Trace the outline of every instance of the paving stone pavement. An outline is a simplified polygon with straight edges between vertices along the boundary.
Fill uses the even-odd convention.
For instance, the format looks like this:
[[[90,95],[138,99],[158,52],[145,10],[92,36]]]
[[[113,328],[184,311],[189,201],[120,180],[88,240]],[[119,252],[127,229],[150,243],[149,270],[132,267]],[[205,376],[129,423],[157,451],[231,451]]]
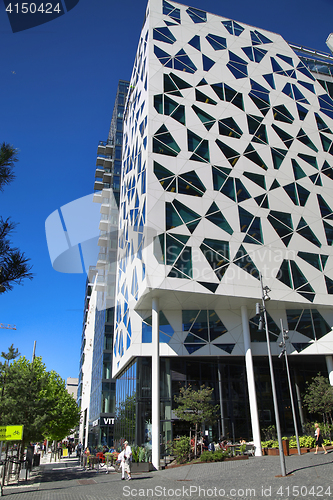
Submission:
[[[40,467],[35,468],[27,484],[23,482],[18,486],[5,487],[4,494],[10,500],[118,500],[140,498],[168,500],[182,498],[201,499],[205,498],[246,500],[250,499],[269,500],[298,499],[312,500],[333,499],[333,450],[326,455],[310,453],[300,456],[294,455],[286,458],[287,477],[278,477],[281,473],[279,457],[257,457],[242,461],[232,461],[217,463],[188,465],[149,473],[133,474],[132,481],[121,481],[121,474],[110,471],[107,475],[102,468],[98,474],[95,470],[85,471],[80,467],[76,458],[62,459],[60,463],[48,463],[47,459],[43,459]]]

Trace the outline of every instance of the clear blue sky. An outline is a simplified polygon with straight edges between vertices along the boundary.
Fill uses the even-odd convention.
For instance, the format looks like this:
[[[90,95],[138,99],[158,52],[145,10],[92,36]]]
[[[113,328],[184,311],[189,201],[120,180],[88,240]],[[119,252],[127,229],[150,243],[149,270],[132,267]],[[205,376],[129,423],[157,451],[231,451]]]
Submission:
[[[47,368],[56,370],[62,377],[77,376],[78,371],[85,285],[86,276],[56,273],[51,266],[46,243],[44,224],[47,217],[63,205],[92,192],[98,141],[107,139],[118,79],[129,79],[146,6],[146,0],[80,0],[76,7],[60,18],[36,28],[13,34],[2,1],[0,5],[0,142],[9,142],[19,149],[19,162],[16,167],[16,180],[0,194],[0,214],[4,217],[10,216],[19,224],[12,241],[31,258],[35,278],[0,296],[0,323],[17,324],[17,331],[0,329],[0,351],[5,350],[12,343],[28,358],[32,357],[33,341],[37,340],[37,355],[42,356]],[[333,0],[280,0],[275,2],[239,0],[232,2],[209,0],[192,0],[189,5],[238,21],[279,33],[288,41],[328,52],[324,41],[333,29]]]

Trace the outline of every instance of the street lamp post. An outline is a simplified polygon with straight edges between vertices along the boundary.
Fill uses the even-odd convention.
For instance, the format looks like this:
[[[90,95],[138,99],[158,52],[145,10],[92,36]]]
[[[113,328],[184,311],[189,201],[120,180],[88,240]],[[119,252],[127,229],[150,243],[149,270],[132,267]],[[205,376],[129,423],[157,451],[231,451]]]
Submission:
[[[263,313],[264,317],[266,336],[268,354],[270,373],[272,390],[274,410],[279,447],[279,451],[281,471],[281,476],[286,476],[286,472],[284,455],[282,441],[280,423],[276,391],[274,374],[272,358],[269,335],[267,316],[265,302],[271,299],[268,294],[271,291],[268,286],[263,287],[263,282],[261,272],[260,274],[260,279],[262,294],[262,306],[258,303],[256,307],[257,313]],[[262,316],[260,316],[259,326],[262,323]]]
[[[283,322],[281,318],[280,321],[282,336],[282,342],[278,345],[283,349],[279,355],[279,359],[284,353],[285,357],[286,366],[290,396],[292,411],[294,426],[297,445],[298,453],[300,456],[301,454],[298,431],[297,426],[296,414],[295,410],[293,394],[292,389],[291,380],[288,361],[286,345],[286,340],[289,338],[287,334],[289,332],[283,328]]]

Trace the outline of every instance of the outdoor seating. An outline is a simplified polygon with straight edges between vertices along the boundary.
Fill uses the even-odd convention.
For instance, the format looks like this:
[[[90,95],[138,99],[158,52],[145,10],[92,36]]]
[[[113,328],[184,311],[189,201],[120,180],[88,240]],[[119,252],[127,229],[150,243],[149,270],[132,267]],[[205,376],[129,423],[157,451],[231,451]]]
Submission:
[[[96,457],[98,457],[100,461],[100,463],[103,463],[104,465],[105,461],[105,457],[103,453],[104,452],[98,452],[97,454],[96,452]]]

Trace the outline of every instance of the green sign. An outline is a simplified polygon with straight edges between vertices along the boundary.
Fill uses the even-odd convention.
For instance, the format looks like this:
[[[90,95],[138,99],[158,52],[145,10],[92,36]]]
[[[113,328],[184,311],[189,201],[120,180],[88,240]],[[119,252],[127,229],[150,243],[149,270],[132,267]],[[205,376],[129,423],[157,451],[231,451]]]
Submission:
[[[0,427],[0,441],[17,441],[22,440],[23,436],[23,425],[18,425],[14,426],[4,426]]]

